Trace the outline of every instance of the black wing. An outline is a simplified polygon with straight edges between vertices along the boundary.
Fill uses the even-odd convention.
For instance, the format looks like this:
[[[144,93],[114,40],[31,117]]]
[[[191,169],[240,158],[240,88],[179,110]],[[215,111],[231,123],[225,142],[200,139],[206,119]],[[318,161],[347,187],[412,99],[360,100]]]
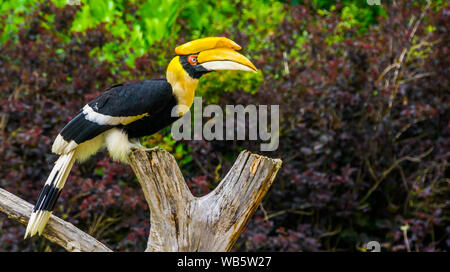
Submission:
[[[170,102],[173,96],[171,85],[164,79],[158,80],[148,80],[127,84],[116,85],[108,89],[86,105],[81,112],[66,125],[60,133],[66,142],[73,140],[78,144],[93,138],[105,131],[117,126],[127,125],[144,117],[156,114],[163,109],[166,104]]]
[[[114,86],[87,104],[97,112],[105,115],[118,117],[135,116],[147,113],[147,114],[158,112],[170,98],[172,95],[172,86],[164,79],[157,80],[148,80],[127,84],[122,84]]]

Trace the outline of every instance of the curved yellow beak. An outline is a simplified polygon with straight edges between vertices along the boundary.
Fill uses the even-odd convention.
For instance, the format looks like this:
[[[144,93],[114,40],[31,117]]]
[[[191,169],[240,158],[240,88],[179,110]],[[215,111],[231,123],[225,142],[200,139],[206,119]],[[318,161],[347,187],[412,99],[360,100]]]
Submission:
[[[241,54],[234,50],[241,50],[241,46],[229,39],[224,37],[208,37],[206,38],[198,39],[184,44],[177,47],[174,51],[179,55],[183,55],[198,54],[197,60],[199,65],[208,71],[227,70],[238,70],[256,72],[257,70],[251,61]]]
[[[258,70],[251,61],[241,54],[229,48],[217,48],[213,49],[207,50],[200,52],[197,59],[199,64],[209,71],[226,70],[239,70],[252,72],[256,72]]]

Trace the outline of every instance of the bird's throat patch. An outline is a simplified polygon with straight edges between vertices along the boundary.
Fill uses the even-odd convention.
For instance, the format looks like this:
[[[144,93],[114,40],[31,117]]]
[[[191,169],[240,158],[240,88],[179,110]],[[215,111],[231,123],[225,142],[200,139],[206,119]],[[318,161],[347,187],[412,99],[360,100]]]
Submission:
[[[176,56],[170,63],[166,75],[167,81],[171,84],[174,96],[176,97],[178,104],[184,106],[179,108],[186,108],[184,107],[190,108],[193,102],[196,88],[198,84],[199,80],[190,76],[186,70],[183,67],[180,61],[180,56]]]

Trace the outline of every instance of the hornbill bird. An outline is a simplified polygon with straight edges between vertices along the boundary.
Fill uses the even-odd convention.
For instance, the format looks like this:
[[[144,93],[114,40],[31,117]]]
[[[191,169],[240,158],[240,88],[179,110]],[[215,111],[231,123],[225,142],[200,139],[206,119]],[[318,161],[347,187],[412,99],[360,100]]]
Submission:
[[[107,149],[110,156],[115,160],[126,162],[130,151],[134,148],[143,148],[139,143],[139,137],[153,134],[171,124],[188,111],[193,102],[196,87],[201,76],[211,71],[224,70],[239,70],[253,72],[257,71],[256,67],[245,57],[237,52],[241,47],[233,41],[224,37],[210,37],[192,41],[179,46],[175,50],[176,55],[170,62],[167,70],[165,79],[155,79],[126,84],[113,85],[83,107],[81,111],[60,131],[52,146],[52,152],[60,155],[56,162],[41,191],[28,223],[24,238],[33,236],[37,233],[41,235],[75,161],[82,162],[94,154],[103,147]]]

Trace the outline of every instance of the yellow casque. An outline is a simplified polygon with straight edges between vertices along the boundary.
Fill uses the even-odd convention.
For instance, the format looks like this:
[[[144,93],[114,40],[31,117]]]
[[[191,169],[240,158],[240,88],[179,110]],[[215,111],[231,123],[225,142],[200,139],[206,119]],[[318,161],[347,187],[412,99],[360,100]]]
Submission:
[[[241,50],[241,46],[240,46],[235,42],[225,37],[208,37],[205,38],[194,40],[179,46],[175,48],[175,53],[179,55],[186,55],[198,53],[207,50],[217,48],[229,48],[235,50]]]

